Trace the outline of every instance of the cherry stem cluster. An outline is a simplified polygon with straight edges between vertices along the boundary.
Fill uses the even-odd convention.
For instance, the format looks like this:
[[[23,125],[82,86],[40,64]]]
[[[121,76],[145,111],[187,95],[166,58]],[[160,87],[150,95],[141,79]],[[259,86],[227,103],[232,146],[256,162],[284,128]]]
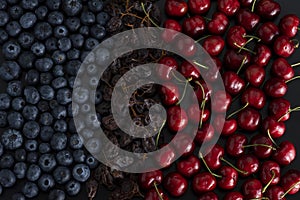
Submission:
[[[149,12],[147,12],[145,8],[144,3],[141,3],[141,6],[145,14],[152,24],[159,28],[161,27],[155,23],[151,18],[149,14]]]
[[[199,152],[199,156],[200,158],[203,162],[205,166],[211,175],[212,175],[218,178],[222,178],[222,176],[217,174],[213,173],[207,164],[201,152]]]
[[[253,51],[245,47],[245,46],[247,43],[244,45],[242,46],[238,45],[235,41],[234,45],[239,48],[239,52],[242,50],[246,51],[254,55],[255,55],[257,54]],[[252,39],[250,37],[250,39],[248,41]]]
[[[284,117],[292,112],[299,111],[300,111],[300,107],[294,107],[296,108],[289,109],[289,111],[277,120],[279,121],[277,122],[280,122]]]
[[[185,81],[185,85],[183,93],[181,98],[176,104],[176,105],[180,105],[180,104],[183,100],[185,97],[186,92],[187,88],[187,87],[189,83],[192,79],[193,78],[190,78]]]
[[[247,57],[245,56],[237,72],[238,75],[245,64],[247,59]]]
[[[244,171],[239,169],[231,163],[224,158],[222,156],[220,159],[231,167],[235,169],[237,171],[242,174],[246,174],[248,173]]]

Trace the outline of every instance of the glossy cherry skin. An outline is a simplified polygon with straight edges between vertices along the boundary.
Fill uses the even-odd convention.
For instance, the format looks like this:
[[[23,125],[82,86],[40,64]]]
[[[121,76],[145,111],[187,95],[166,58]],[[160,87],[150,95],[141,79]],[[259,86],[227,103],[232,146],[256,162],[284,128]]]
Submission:
[[[246,32],[245,28],[244,28],[241,26],[232,26],[228,31],[226,39],[228,45],[233,49],[240,49],[238,48],[244,46],[247,41],[246,37],[245,39]]]
[[[214,134],[215,130],[214,130],[213,126],[208,123],[204,123],[202,126],[202,128],[198,129],[195,139],[195,140],[198,144],[202,144],[203,142],[207,142],[211,141],[214,136]]]
[[[208,193],[203,194],[196,199],[199,200],[218,200],[219,199],[217,195],[215,193],[211,192],[206,192]]]
[[[218,187],[225,190],[231,190],[235,188],[237,184],[238,180],[238,172],[233,168],[229,166],[224,165],[218,170],[218,174],[222,176],[222,178],[218,180],[217,185],[218,183]]]
[[[252,146],[255,156],[258,157],[260,159],[265,159],[271,156],[273,152],[273,150],[274,149],[266,147],[260,145],[267,145],[271,147],[273,147],[273,144],[270,138],[266,136],[261,134],[256,134],[251,140],[250,144],[254,145],[258,145],[253,147]]]
[[[237,73],[231,71],[227,71],[223,73],[223,80],[226,91],[230,94],[234,96],[238,94],[243,90],[245,86],[245,82],[244,81]]]
[[[237,168],[247,173],[241,173],[239,174],[243,177],[247,177],[258,172],[259,166],[259,161],[257,157],[251,154],[245,154],[238,158],[238,159],[236,164]]]
[[[175,157],[176,155],[174,149],[169,145],[164,147],[167,148],[163,150],[161,149],[160,153],[156,156],[156,160],[160,167],[161,166],[163,168],[168,167],[175,161]]]
[[[270,103],[268,108],[269,112],[269,113],[272,117],[273,115],[276,120],[279,120],[283,122],[289,119],[290,115],[289,113],[290,107],[290,102],[287,100],[283,98],[279,98],[277,99],[273,99]]]
[[[244,66],[242,67],[248,66],[251,61],[251,57],[252,57],[248,52],[244,51],[243,51],[240,53],[232,49],[230,49],[226,51],[225,55],[223,60],[224,60],[225,65],[226,69],[227,69],[231,70],[236,71],[239,69],[243,62],[244,61]],[[243,60],[245,59],[245,61]]]
[[[263,43],[267,44],[271,44],[279,34],[279,29],[277,25],[275,23],[271,22],[265,22],[258,28],[257,32],[257,36],[260,38]]]
[[[237,13],[236,17],[238,24],[242,26],[249,32],[251,32],[256,28],[260,21],[260,17],[256,14],[247,9],[240,9]]]
[[[200,87],[197,83],[196,86],[194,88],[195,93],[200,104],[204,99],[207,101],[209,101],[211,97],[212,90],[210,84],[200,80],[201,81],[197,81],[202,85]],[[205,95],[203,98],[203,94],[202,87],[204,90],[204,95]]]
[[[188,79],[190,78],[195,79],[199,79],[201,77],[200,73],[200,69],[199,71],[198,67],[191,63],[187,61],[183,61],[179,69],[180,73],[186,78]]]
[[[253,58],[253,63],[261,67],[263,67],[267,66],[272,56],[272,53],[268,46],[262,44],[258,44],[255,51],[256,53],[256,54]]]
[[[218,10],[222,12],[226,15],[228,16],[232,16],[236,14],[236,13],[239,9],[240,8],[240,4],[238,0],[218,0],[217,5]]]
[[[271,20],[273,19],[280,14],[281,8],[280,4],[276,2],[273,0],[260,0],[256,5],[256,13],[262,17],[262,18]]]
[[[177,164],[177,171],[182,175],[185,177],[189,178],[193,176],[198,173],[199,173],[201,166],[201,164],[199,158],[193,155],[192,155],[188,157],[180,160]]]
[[[188,6],[186,2],[182,0],[167,0],[165,4],[165,8],[166,14],[172,17],[182,17],[186,14],[188,10]]]
[[[208,172],[203,172],[199,174],[198,174],[193,178],[192,185],[193,190],[198,194],[202,194],[203,193],[212,191],[216,188],[217,184],[216,178]]]
[[[227,139],[225,147],[226,147],[226,151],[230,156],[234,157],[238,157],[244,154],[245,149],[244,148],[245,145],[247,145],[248,141],[247,137],[243,134],[242,134],[237,133],[232,135]]]
[[[300,188],[300,184],[294,185],[300,181],[300,174],[299,170],[292,169],[292,170],[287,171],[281,178],[281,182],[280,184],[284,191],[288,191],[289,189],[293,187],[293,189],[287,194],[294,194],[298,192]]]
[[[248,7],[252,6],[252,5],[254,1],[255,0],[241,0],[239,1],[242,7]]]
[[[243,195],[239,192],[233,191],[235,192],[231,192],[227,193],[223,199],[224,200],[244,200],[244,199]]]
[[[217,144],[216,144],[204,158],[208,166],[211,170],[216,170],[220,168],[221,166],[221,162],[220,158],[222,158],[223,157],[225,152],[224,151],[223,147]]]
[[[265,106],[266,102],[266,97],[264,93],[261,89],[253,87],[248,87],[243,93],[241,97],[241,101],[244,106],[247,102],[251,107],[258,109],[262,109]]]
[[[172,19],[168,19],[164,22],[163,27],[165,28],[161,36],[164,41],[168,43],[169,43],[175,40],[176,37],[182,30],[181,24],[177,21]]]
[[[139,185],[142,189],[147,190],[154,187],[154,184],[158,185],[162,182],[163,178],[163,174],[162,171],[158,170],[157,170],[155,171],[154,171],[143,173],[139,175]]]
[[[177,103],[179,99],[179,91],[177,86],[170,82],[166,83],[163,84],[165,85],[160,88],[160,92],[163,104],[167,106],[173,105]]]
[[[219,113],[223,113],[227,111],[232,102],[232,99],[229,93],[222,91],[218,91],[214,93],[212,100],[212,104],[214,104],[214,111],[218,112]]]
[[[262,196],[262,186],[261,182],[257,179],[248,179],[243,183],[242,188],[242,193],[244,194],[244,198],[247,199],[260,199]]]
[[[156,72],[160,79],[167,81],[172,79],[173,77],[171,72],[172,70],[176,70],[178,68],[178,64],[176,60],[172,57],[170,56],[166,56],[161,59],[160,58],[159,64],[161,64],[166,66],[168,67],[162,67],[158,66],[156,69]]]
[[[285,142],[282,142],[272,156],[275,161],[279,164],[283,166],[287,166],[288,165],[295,159],[296,155],[296,151],[295,147],[292,143],[288,141],[283,141]]]
[[[204,76],[206,81],[210,83],[214,82],[219,79],[220,74],[220,70],[222,67],[222,63],[218,57],[213,57],[212,59],[213,63],[214,61],[215,67],[210,67],[207,72],[202,76]],[[208,65],[211,65],[211,63],[209,60],[208,63],[209,61]]]
[[[188,119],[193,122],[195,123],[199,123],[201,118],[202,120],[202,122],[206,122],[209,119],[210,115],[210,110],[208,109],[204,109],[203,114],[201,117],[201,112],[198,104],[192,104],[188,109],[187,115],[188,113]]]
[[[269,116],[265,118],[262,123],[262,131],[266,134],[267,134],[269,130],[269,132],[272,138],[279,138],[283,136],[285,132],[286,129],[285,124],[284,122],[278,122],[278,120],[273,116]]]
[[[188,183],[186,179],[183,176],[176,172],[172,172],[172,173],[167,174],[164,179],[163,184],[164,187],[172,196],[177,197],[181,196],[186,192],[188,187]]]
[[[271,68],[271,72],[273,76],[286,80],[288,80],[294,77],[295,73],[293,68],[288,62],[285,58],[277,58],[272,64]]]
[[[182,130],[186,127],[188,122],[188,118],[186,113],[183,109],[178,106],[173,106],[169,108],[168,107],[167,114],[167,120],[168,128],[172,131],[177,132]]]
[[[219,134],[220,132],[222,136],[228,136],[233,134],[237,130],[238,124],[237,126],[237,121],[234,119],[224,119],[224,115],[218,115],[214,118],[213,125],[215,129]]]
[[[260,173],[259,176],[262,183],[262,184],[267,185],[269,182],[270,184],[271,185],[276,185],[279,183],[280,179],[280,165],[273,161],[266,161],[261,165],[260,169]],[[273,177],[274,173],[275,175],[273,179]]]
[[[252,86],[256,87],[260,87],[264,81],[266,76],[266,72],[265,69],[256,65],[250,65],[245,71],[245,78]]]
[[[192,38],[180,37],[179,37],[177,41],[177,48],[181,55],[188,57],[194,56],[197,50],[197,48],[195,44],[195,42]]]
[[[280,21],[279,26],[280,32],[281,34],[291,38],[296,36],[296,34],[297,34],[300,21],[297,15],[291,14],[287,14],[289,15],[285,15]]]
[[[225,44],[225,42],[222,37],[218,36],[210,36],[204,40],[202,45],[205,51],[206,50],[210,56],[216,56],[220,54],[224,48]]]
[[[182,155],[184,157],[188,156],[194,153],[195,145],[193,141],[193,137],[192,139],[191,136],[185,133],[181,133],[177,135],[176,136],[173,140],[173,143],[172,143],[177,155]]]
[[[279,78],[274,77],[272,78],[271,78],[266,82],[264,86],[264,90],[267,96],[275,98],[283,97],[286,93],[288,88],[287,85],[284,80],[283,80]]]
[[[162,200],[161,198],[162,196],[163,200],[169,200],[169,199],[164,192],[160,189],[158,189],[159,193],[159,195],[156,190],[156,189],[153,188],[149,190],[146,194],[144,198],[146,200]]]
[[[182,25],[183,29],[183,32],[189,36],[195,39],[197,39],[203,35],[206,29],[206,22],[204,18],[198,15],[196,15],[185,19]]]
[[[282,187],[275,185],[269,187],[268,188],[265,193],[265,196],[269,198],[269,199],[276,200],[286,200],[286,199],[284,196],[282,199],[282,197],[284,194],[285,193]]]
[[[258,129],[261,123],[261,114],[256,110],[252,108],[248,107],[247,107],[238,114],[237,122],[238,122],[239,127],[246,131],[254,131]]]
[[[188,0],[188,7],[190,12],[195,15],[201,15],[209,11],[209,10],[211,6],[211,0]]]
[[[220,12],[215,12],[212,17],[212,20],[207,24],[207,28],[210,33],[214,35],[223,35],[226,31],[229,25],[229,20],[227,16],[224,13]]]
[[[286,58],[291,56],[294,52],[295,48],[295,44],[286,36],[280,36],[275,40],[274,44],[273,49],[276,55]]]

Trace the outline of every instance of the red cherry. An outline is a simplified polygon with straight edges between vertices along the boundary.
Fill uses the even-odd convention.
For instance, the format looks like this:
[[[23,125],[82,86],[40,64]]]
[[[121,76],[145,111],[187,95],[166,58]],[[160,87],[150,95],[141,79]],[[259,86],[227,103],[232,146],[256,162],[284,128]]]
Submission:
[[[230,192],[226,194],[223,200],[244,200],[244,199],[243,195],[239,192]]]
[[[169,200],[169,199],[164,192],[160,189],[150,189],[146,194],[144,198],[146,200]],[[159,191],[157,193],[157,190]],[[159,192],[159,195],[158,193]]]
[[[256,48],[256,54],[253,58],[253,63],[261,67],[263,67],[267,66],[271,58],[272,54],[271,50],[267,46],[262,44],[258,44]]]
[[[159,62],[159,64],[165,65],[168,67],[159,67],[158,65],[156,72],[160,79],[165,80],[170,80],[172,79],[172,75],[171,71],[174,70],[176,70],[178,68],[178,64],[176,60],[172,57],[168,56],[164,56]]]
[[[177,106],[172,106],[174,107],[170,107],[167,111],[167,119],[168,127],[169,127],[171,131],[177,132],[182,130],[186,127],[188,122],[188,118],[186,113],[181,107]]]
[[[215,193],[211,192],[206,192],[208,193],[203,194],[196,199],[199,200],[218,200],[219,199],[217,195]]]
[[[218,10],[222,12],[226,15],[228,16],[232,16],[236,14],[236,13],[239,9],[240,8],[240,4],[238,0],[218,0],[217,4]]]
[[[256,14],[247,9],[241,9],[237,12],[237,16],[236,16],[238,24],[244,27],[247,31],[251,32],[252,31],[256,28],[260,21],[260,17]]]
[[[280,21],[279,26],[280,32],[281,34],[291,38],[295,36],[297,34],[298,30],[298,27],[300,22],[299,17],[293,14],[287,14],[289,15],[285,15]]]
[[[254,2],[254,0],[241,0],[239,1],[242,7],[248,7],[252,6],[252,5]]]
[[[187,134],[183,133],[178,134],[173,140],[173,145],[174,149],[176,152],[176,154],[184,156],[184,157],[193,154],[195,147],[195,145],[192,138]]]
[[[195,140],[198,144],[202,144],[204,142],[208,142],[213,138],[214,134],[214,130],[213,126],[212,126],[208,123],[204,123],[202,127],[199,129],[198,130],[196,135]]]
[[[257,109],[262,109],[265,105],[266,101],[266,97],[264,93],[261,89],[253,87],[248,87],[243,93],[241,97],[241,102],[244,104],[248,103],[249,105],[250,106]]]
[[[164,188],[173,196],[176,197],[182,196],[187,190],[188,186],[188,183],[186,179],[178,173],[174,172],[173,172],[166,175],[164,180],[163,183]]]
[[[274,152],[273,157],[274,160],[279,164],[284,166],[288,165],[295,159],[296,155],[296,151],[295,147],[292,143],[288,141],[285,141],[280,144],[278,149]]]
[[[250,143],[253,148],[255,156],[261,159],[265,159],[271,156],[273,152],[273,143],[270,138],[261,134],[257,134],[252,138]],[[265,145],[267,146],[264,146]]]
[[[275,185],[273,186],[271,186],[266,190],[265,195],[267,197],[270,199],[275,200],[286,200],[286,198],[281,196],[285,195],[283,194],[285,193],[282,187]]]
[[[234,119],[227,119],[225,120],[223,115],[217,115],[214,120],[213,123],[213,125],[215,129],[219,134],[220,132],[222,136],[228,136],[234,134],[237,129],[237,121]]]
[[[300,184],[296,184],[300,182],[300,172],[297,170],[290,170],[287,172],[281,178],[281,186],[285,192],[289,191],[288,194],[294,194],[298,192],[300,188]]]
[[[220,70],[222,67],[222,63],[218,57],[213,57],[212,59],[213,61],[216,66],[217,67],[210,67],[207,72],[202,76],[204,76],[206,81],[209,82],[214,82],[219,78]],[[210,61],[208,65],[211,65],[212,64]]]
[[[264,81],[265,79],[266,74],[265,69],[256,65],[250,65],[245,71],[245,78],[252,86],[256,87],[260,87]]]
[[[260,199],[262,196],[262,186],[261,182],[257,179],[248,179],[243,183],[242,187],[242,191],[244,195],[245,199]]]
[[[211,6],[211,1],[209,0],[188,0],[188,7],[190,12],[195,15],[201,15],[209,11],[209,10]]]
[[[242,64],[245,66],[246,66],[250,63],[251,59],[251,56],[248,52],[244,51],[240,52],[242,53],[236,53],[238,52],[232,49],[228,49],[225,54],[224,59],[223,59],[225,64],[224,65],[226,68],[227,69],[235,71],[239,69]]]
[[[205,161],[209,168],[209,169],[214,170],[216,170],[220,168],[221,166],[221,160],[220,160],[224,155],[224,151],[223,147],[217,144],[213,146],[213,147],[210,151],[204,158]]]
[[[246,34],[246,30],[241,26],[231,26],[227,34],[226,40],[228,45],[233,49],[240,49],[240,47],[244,46],[247,41],[246,37],[245,39]]]
[[[156,160],[160,167],[161,166],[162,168],[169,167],[175,160],[175,152],[173,148],[169,145],[165,146],[166,149],[165,150],[161,150],[158,155],[157,154]]]
[[[280,4],[276,2],[273,0],[260,0],[256,5],[256,13],[262,17],[263,18],[271,20],[273,19],[280,14],[281,8]]]
[[[223,113],[226,112],[231,104],[232,99],[229,93],[222,91],[218,91],[214,93],[212,100],[212,104],[214,104],[214,111],[219,113]]]
[[[276,185],[279,183],[280,179],[280,165],[273,161],[266,161],[261,165],[260,170],[260,178],[261,182],[265,185],[269,184],[272,185]]]
[[[279,29],[277,25],[272,22],[265,22],[258,28],[257,33],[257,37],[259,37],[263,43],[267,44],[271,44],[279,34]]]
[[[182,17],[186,14],[188,10],[188,6],[186,2],[182,0],[167,0],[165,4],[165,10],[167,14],[168,15],[172,17]]]
[[[185,19],[182,26],[183,28],[183,32],[189,36],[195,39],[196,39],[203,35],[205,31],[206,27],[206,22],[204,18],[198,15],[196,15]]]
[[[176,37],[182,30],[182,28],[179,22],[175,20],[171,19],[167,19],[164,23],[163,27],[165,28],[165,29],[162,34],[162,38],[165,42],[169,43],[173,41]]]
[[[290,115],[289,110],[290,112],[290,102],[287,100],[283,98],[277,98],[279,99],[274,99],[270,102],[269,107],[269,114],[275,118],[277,120],[279,120],[283,122],[289,119]]]
[[[231,71],[227,71],[223,73],[223,80],[225,88],[228,93],[232,95],[236,95],[240,93],[244,88],[245,87],[245,83],[243,79],[239,77],[240,76],[236,73]]]
[[[292,55],[294,51],[297,46],[296,46],[291,39],[286,36],[280,36],[275,40],[274,44],[273,49],[275,53],[279,56],[286,58],[291,56]]]
[[[249,108],[246,108],[239,113],[238,116],[237,120],[239,127],[246,131],[254,131],[258,129],[260,125],[261,121],[261,114],[256,110],[252,108],[248,107]]]
[[[277,122],[279,121],[275,119],[274,116],[269,116],[265,118],[262,123],[262,129],[265,134],[267,134],[269,130],[269,132],[271,137],[273,138],[277,138],[282,137],[282,136],[285,132],[285,123],[283,122]]]
[[[246,145],[248,141],[247,137],[243,134],[242,134],[237,133],[232,135],[227,139],[225,147],[226,147],[226,151],[229,155],[233,157],[237,157],[241,156],[244,152],[244,146]]]
[[[197,66],[194,65],[187,61],[183,61],[180,67],[180,72],[184,77],[188,79],[190,78],[195,79],[199,79],[201,77],[200,72],[200,71]]]
[[[218,187],[225,190],[230,190],[235,188],[237,184],[238,180],[238,172],[233,168],[229,166],[222,166],[219,170],[219,174],[223,177],[219,180],[218,181]]]
[[[196,95],[199,102],[202,102],[204,100],[209,101],[211,97],[212,89],[211,91],[211,86],[207,83],[203,81],[196,81],[199,83],[195,86],[194,90]],[[203,89],[204,91],[204,95],[205,95],[203,98]],[[199,85],[200,83],[201,85],[201,86]]]
[[[224,48],[225,44],[225,42],[222,37],[218,36],[210,36],[204,40],[202,45],[205,51],[206,50],[209,54],[211,56],[216,56],[220,54]]]
[[[192,38],[180,37],[179,37],[177,41],[177,48],[181,55],[188,57],[195,55],[195,54],[197,50],[197,46],[196,48],[195,42]]]
[[[160,91],[160,92],[162,99],[163,104],[167,106],[173,105],[177,103],[179,99],[179,91],[177,86],[170,82],[166,83],[164,83],[164,86],[161,86]]]
[[[201,112],[199,108],[199,105],[197,104],[192,104],[189,108],[187,113],[188,115],[188,119],[194,122],[195,123],[199,123],[201,118],[202,122],[206,122],[209,119],[210,115],[210,110],[208,109],[204,109],[203,114],[201,117]]]
[[[154,187],[154,183],[155,184],[159,185],[162,181],[163,179],[163,175],[162,171],[158,170],[154,171],[143,173],[139,175],[139,186],[143,188],[145,190],[149,190],[149,189]]]
[[[273,63],[271,67],[271,72],[273,76],[286,80],[288,80],[294,77],[295,73],[293,68],[288,62],[285,58],[277,58]]]
[[[287,85],[284,80],[277,78],[270,78],[265,84],[264,86],[264,90],[267,95],[271,97],[276,98],[282,97],[286,94],[287,90]]]
[[[207,27],[209,32],[214,35],[223,35],[226,31],[229,25],[229,20],[226,15],[221,12],[215,12],[212,17],[212,20],[209,22],[208,23]]]
[[[256,173],[257,171],[258,173],[259,165],[259,161],[257,157],[251,154],[245,154],[238,158],[237,163],[237,168],[240,170],[244,171],[246,173],[241,173],[241,176],[246,177]]]
[[[216,187],[217,183],[216,179],[213,175],[208,172],[203,172],[199,174],[198,174],[195,176],[194,177],[192,183],[193,190],[198,194],[201,194],[207,192],[213,191]]]
[[[190,156],[184,159],[179,161],[177,164],[177,171],[182,175],[188,178],[192,177],[200,171],[201,164],[199,158],[193,155]]]

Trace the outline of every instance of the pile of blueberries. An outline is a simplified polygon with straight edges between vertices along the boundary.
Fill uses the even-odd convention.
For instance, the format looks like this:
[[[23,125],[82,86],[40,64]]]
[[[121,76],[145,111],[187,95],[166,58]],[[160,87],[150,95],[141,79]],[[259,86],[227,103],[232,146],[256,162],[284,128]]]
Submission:
[[[90,51],[103,40],[107,33],[105,26],[110,18],[109,14],[103,10],[104,3],[100,0],[0,0],[0,38],[1,52],[0,77],[2,81],[0,97],[0,193],[5,192],[4,188],[16,187],[17,179],[22,179],[20,189],[13,194],[11,200],[20,200],[37,197],[41,192],[46,192],[49,200],[60,200],[65,199],[66,195],[73,196],[77,195],[80,191],[83,183],[87,181],[90,176],[90,171],[98,166],[98,162],[84,149],[82,141],[76,131],[72,117],[71,98],[74,81],[81,64]],[[96,103],[100,104],[102,97],[99,93]]]

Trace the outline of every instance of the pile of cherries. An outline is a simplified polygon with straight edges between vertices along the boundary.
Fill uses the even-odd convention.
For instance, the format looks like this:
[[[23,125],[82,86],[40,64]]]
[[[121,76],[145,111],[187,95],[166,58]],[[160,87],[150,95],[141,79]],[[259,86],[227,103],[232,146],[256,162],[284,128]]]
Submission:
[[[167,107],[168,116],[166,126],[171,131],[176,132],[184,130],[188,122],[200,118],[199,128],[194,141],[187,143],[192,140],[186,135],[181,135],[181,140],[171,147],[168,151],[157,160],[162,167],[169,167],[173,161],[178,148],[184,147],[184,153],[176,163],[176,171],[164,175],[163,170],[158,170],[145,173],[139,176],[140,187],[145,193],[145,200],[168,200],[168,196],[179,197],[185,194],[188,189],[188,179],[192,180],[192,189],[197,196],[198,200],[214,200],[221,199],[215,192],[216,187],[226,192],[223,200],[259,200],[263,199],[276,200],[284,200],[289,195],[297,193],[300,187],[300,170],[292,170],[282,173],[282,168],[290,164],[296,158],[296,149],[290,141],[284,141],[277,145],[276,140],[285,134],[285,121],[289,119],[291,112],[298,111],[299,107],[291,108],[290,102],[284,98],[288,88],[288,83],[298,78],[294,72],[294,67],[300,64],[290,64],[286,59],[293,54],[299,43],[295,38],[298,31],[299,19],[296,15],[290,14],[281,18],[279,24],[273,23],[281,10],[280,4],[272,0],[217,0],[217,10],[210,19],[206,16],[214,3],[209,0],[165,0],[165,11],[168,17],[165,21],[163,26],[169,29],[164,32],[162,39],[167,42],[176,42],[179,49],[183,54],[192,56],[196,51],[194,42],[184,41],[177,38],[179,31],[200,42],[213,59],[222,76],[226,91],[212,91],[213,85],[218,76],[218,72],[208,69],[207,74],[200,74],[197,68],[204,66],[186,61],[180,62],[175,56],[169,55],[162,58],[159,63],[169,66],[168,70],[160,70],[156,73],[166,84],[159,89],[163,104]],[[171,84],[170,80],[176,78],[172,70],[178,70],[193,86],[198,99],[201,105],[191,103],[189,110],[184,110],[178,105],[183,95],[175,85]],[[221,132],[222,140],[225,140],[225,145],[215,144],[207,155],[203,157],[201,152],[197,152],[197,146],[210,141],[214,138],[216,132]],[[231,114],[227,114],[222,127],[222,113],[227,113],[235,100],[240,100],[241,108]],[[212,119],[210,107],[211,103],[216,105],[214,112],[221,114]],[[263,118],[262,112],[266,107],[269,115]],[[239,181],[244,181],[240,190],[236,189]],[[267,78],[267,66],[270,66],[270,78]]]

